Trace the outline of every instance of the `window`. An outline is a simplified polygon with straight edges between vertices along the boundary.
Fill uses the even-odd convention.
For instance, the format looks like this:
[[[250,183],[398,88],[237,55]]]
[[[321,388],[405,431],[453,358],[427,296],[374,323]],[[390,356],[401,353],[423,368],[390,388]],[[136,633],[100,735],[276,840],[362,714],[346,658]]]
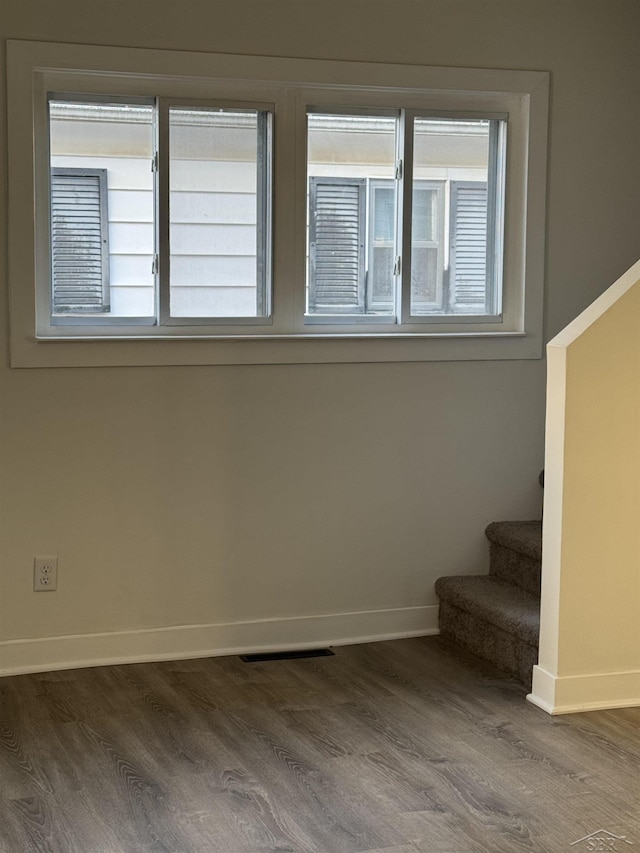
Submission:
[[[254,318],[268,316],[270,300],[270,160],[271,114],[264,110],[215,109],[171,106],[169,110],[169,247],[168,270],[170,302],[166,315],[172,318]],[[160,149],[160,173],[164,158]]]
[[[49,139],[51,203],[51,325],[154,325],[192,322],[191,318],[254,318],[268,314],[270,225],[268,200],[269,190],[270,115],[266,111],[170,104],[155,98],[144,104],[141,99],[91,99],[55,95],[49,99]]]
[[[507,72],[275,59],[11,41],[8,52],[10,192],[11,346],[13,365],[208,363],[363,361],[537,357],[541,352],[544,192],[548,75],[538,72]]]
[[[396,256],[395,234],[396,230],[396,192],[392,182],[379,179],[371,179],[368,183],[370,220],[368,231],[367,270],[367,279],[370,291],[369,310],[375,313],[392,314],[395,306],[394,291],[394,267]]]
[[[383,320],[404,325],[444,316],[455,316],[459,319],[498,317],[501,311],[504,182],[507,121],[500,119],[415,117],[411,111],[401,110],[394,117],[359,113],[335,115],[313,112],[308,115],[309,249],[307,318],[335,322],[337,316]]]
[[[411,303],[416,314],[443,313],[455,313],[455,306],[445,296],[445,267],[451,264],[455,249],[449,251],[448,261],[445,260],[444,248],[445,242],[445,193],[450,205],[452,182],[415,180],[413,189],[411,256]],[[487,241],[484,233],[482,241]]]

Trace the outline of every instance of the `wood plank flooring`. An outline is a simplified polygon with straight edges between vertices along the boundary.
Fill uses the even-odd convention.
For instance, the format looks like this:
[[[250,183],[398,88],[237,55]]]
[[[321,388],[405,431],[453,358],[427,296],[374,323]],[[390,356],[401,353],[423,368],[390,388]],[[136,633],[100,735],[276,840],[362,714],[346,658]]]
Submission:
[[[0,850],[4,853],[276,853],[555,853],[599,848],[575,841],[601,829],[626,838],[599,849],[640,851],[640,708],[552,718],[525,701],[524,687],[435,637],[336,648],[334,657],[243,664],[237,657],[108,667],[11,677],[0,680]]]

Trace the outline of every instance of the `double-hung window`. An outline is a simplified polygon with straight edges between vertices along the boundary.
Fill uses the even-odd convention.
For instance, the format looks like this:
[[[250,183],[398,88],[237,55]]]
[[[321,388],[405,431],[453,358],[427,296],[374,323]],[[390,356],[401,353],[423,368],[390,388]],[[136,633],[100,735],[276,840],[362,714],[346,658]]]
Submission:
[[[12,364],[17,366],[377,361],[537,357],[541,351],[545,164],[548,75],[540,72],[510,72],[276,59],[11,41],[8,49],[11,324]]]

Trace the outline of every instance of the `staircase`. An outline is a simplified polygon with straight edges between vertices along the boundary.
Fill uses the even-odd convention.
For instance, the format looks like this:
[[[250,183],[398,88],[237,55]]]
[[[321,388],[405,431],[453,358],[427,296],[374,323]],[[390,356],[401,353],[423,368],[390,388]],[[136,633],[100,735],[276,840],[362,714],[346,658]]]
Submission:
[[[436,581],[435,589],[440,599],[439,620],[441,634],[471,652],[520,679],[527,687],[531,685],[532,669],[538,658],[542,532],[542,521],[506,521],[490,523],[485,532],[490,544],[490,570],[488,575],[442,577]]]

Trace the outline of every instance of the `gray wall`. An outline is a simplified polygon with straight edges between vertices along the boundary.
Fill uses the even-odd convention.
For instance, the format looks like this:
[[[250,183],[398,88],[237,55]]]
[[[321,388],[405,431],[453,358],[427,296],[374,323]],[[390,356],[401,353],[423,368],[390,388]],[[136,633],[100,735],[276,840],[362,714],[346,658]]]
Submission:
[[[493,519],[539,517],[541,498],[536,476],[543,463],[544,361],[417,364],[10,370],[5,343],[0,374],[0,640],[6,640],[413,607],[434,604],[433,582],[439,575],[486,569],[485,524]],[[552,71],[547,237],[546,338],[551,337],[640,256],[640,190],[639,5],[634,2],[527,2],[376,0],[232,0],[172,2],[133,0],[4,0],[1,37],[319,58]],[[59,554],[59,590],[54,594],[32,594],[32,561],[35,554]],[[0,253],[6,258],[6,163],[2,161]],[[2,330],[7,333],[6,266],[2,266]]]

